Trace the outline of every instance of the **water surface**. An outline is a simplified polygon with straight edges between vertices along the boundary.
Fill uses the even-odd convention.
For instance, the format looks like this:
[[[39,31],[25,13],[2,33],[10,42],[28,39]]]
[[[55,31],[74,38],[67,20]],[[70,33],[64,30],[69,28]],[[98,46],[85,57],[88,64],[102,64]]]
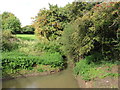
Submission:
[[[70,69],[66,69],[68,70],[65,70],[61,72],[55,74],[44,76],[35,76],[33,77],[19,78],[11,80],[3,81],[2,84],[3,88],[78,88],[78,86],[77,82],[72,74],[72,71]]]

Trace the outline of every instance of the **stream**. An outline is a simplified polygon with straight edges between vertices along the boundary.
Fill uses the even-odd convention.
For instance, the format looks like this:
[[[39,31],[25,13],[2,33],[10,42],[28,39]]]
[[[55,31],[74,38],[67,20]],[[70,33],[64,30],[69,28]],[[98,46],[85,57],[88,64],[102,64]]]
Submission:
[[[27,77],[23,78],[19,78],[10,80],[6,80],[2,82],[2,88],[79,88],[78,85],[78,84],[75,78],[74,78],[72,70],[69,68],[67,69],[62,71],[51,75],[41,76]]]

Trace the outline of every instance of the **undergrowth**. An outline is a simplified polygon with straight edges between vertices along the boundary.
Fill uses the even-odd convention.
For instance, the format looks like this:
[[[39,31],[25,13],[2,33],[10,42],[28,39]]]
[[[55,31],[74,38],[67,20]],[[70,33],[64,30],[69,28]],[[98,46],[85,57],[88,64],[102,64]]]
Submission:
[[[104,60],[98,63],[97,61],[97,63],[93,62],[94,63],[88,63],[88,59],[87,61],[88,58],[87,56],[87,58],[80,60],[81,61],[77,62],[75,68],[74,66],[74,71],[75,75],[79,75],[83,78],[82,79],[87,81],[94,80],[96,78],[104,78],[108,76],[117,77],[120,75],[117,73],[107,72],[110,71],[111,71],[112,67],[119,64],[120,62],[119,63],[117,62],[113,62],[115,63],[111,62],[104,61]]]
[[[59,53],[55,52],[57,53],[45,53],[40,56],[30,55],[28,55],[24,53],[20,52],[16,50],[16,51],[7,52],[3,52],[2,55],[2,62],[3,76],[5,73],[9,73],[9,74],[18,72],[19,71],[24,69],[28,70],[32,70],[34,65],[49,65],[54,68],[60,67],[58,68],[63,68],[63,66],[64,62],[62,57]]]

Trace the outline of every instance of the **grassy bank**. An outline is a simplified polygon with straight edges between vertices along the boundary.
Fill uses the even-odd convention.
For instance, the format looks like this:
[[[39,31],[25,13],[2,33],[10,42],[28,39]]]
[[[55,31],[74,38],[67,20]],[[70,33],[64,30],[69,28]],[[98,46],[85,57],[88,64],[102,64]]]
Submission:
[[[53,43],[45,43],[47,44],[37,41],[36,37],[33,35],[19,34],[15,36],[20,40],[16,41],[19,47],[13,50],[7,51],[3,51],[2,54],[2,61],[3,73],[3,77],[15,77],[21,75],[36,73],[53,72],[57,72],[64,68],[64,65],[66,61],[63,58],[61,53],[57,51],[59,51],[59,47],[57,46]]]
[[[108,76],[117,77],[118,77],[118,72],[117,71],[113,72],[115,71],[112,72],[112,68],[118,65],[117,61],[116,63],[106,62],[104,62],[100,64],[88,64],[87,65],[86,60],[81,60],[80,62],[76,63],[76,65],[74,69],[74,73],[77,75],[79,75],[83,77],[81,78],[87,81],[94,80],[96,78],[104,78]]]
[[[120,63],[119,61],[113,62],[104,61],[99,63],[91,63],[89,64],[86,59],[82,59],[84,60],[79,60],[81,61],[77,62],[74,68],[74,74],[76,75],[78,83],[80,88],[118,88],[118,78],[120,75],[118,71],[118,68]]]

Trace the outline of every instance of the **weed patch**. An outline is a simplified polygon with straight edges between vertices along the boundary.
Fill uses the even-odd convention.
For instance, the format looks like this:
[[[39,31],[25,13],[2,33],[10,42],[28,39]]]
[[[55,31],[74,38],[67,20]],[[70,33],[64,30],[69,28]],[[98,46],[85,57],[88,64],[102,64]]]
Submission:
[[[74,73],[77,75],[79,75],[83,77],[81,78],[87,81],[94,80],[96,78],[104,78],[108,76],[115,77],[119,76],[119,74],[117,73],[110,72],[110,71],[114,65],[118,65],[117,64],[109,63],[111,62],[106,62],[106,64],[104,63],[99,64],[99,65],[94,63],[88,64],[86,59],[82,59],[84,60],[79,60],[81,61],[77,62],[75,67],[74,68]]]

